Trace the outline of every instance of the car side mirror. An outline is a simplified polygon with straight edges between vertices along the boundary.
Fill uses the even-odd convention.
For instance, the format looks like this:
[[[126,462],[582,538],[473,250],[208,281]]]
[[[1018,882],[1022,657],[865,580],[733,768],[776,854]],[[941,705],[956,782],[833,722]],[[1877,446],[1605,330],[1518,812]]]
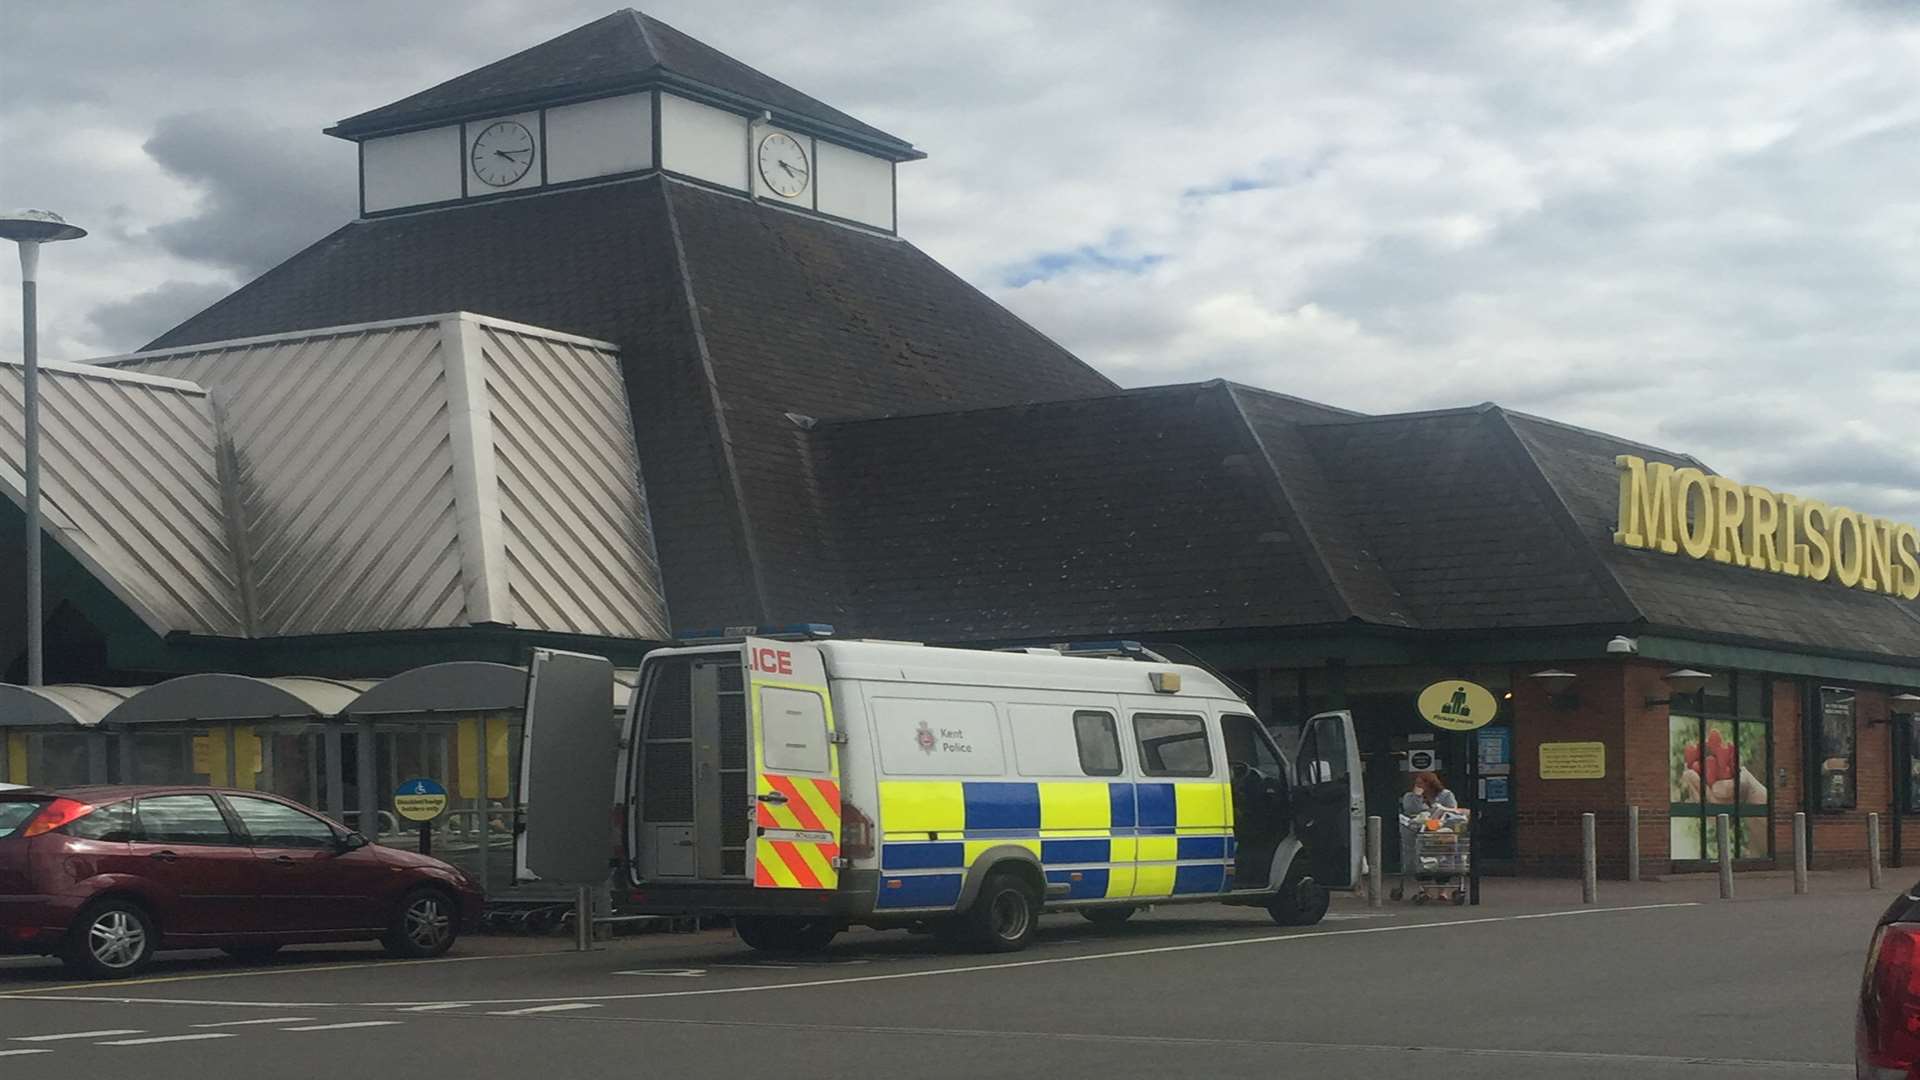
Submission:
[[[336,849],[339,853],[344,854],[369,845],[370,841],[363,835],[357,832],[352,832],[336,838]]]

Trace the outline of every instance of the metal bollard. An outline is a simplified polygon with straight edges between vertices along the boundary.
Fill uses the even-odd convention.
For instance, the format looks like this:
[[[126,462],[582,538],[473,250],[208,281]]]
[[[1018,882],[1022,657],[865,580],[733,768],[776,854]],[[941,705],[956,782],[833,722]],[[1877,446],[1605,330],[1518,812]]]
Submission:
[[[1366,823],[1366,852],[1368,863],[1368,907],[1377,908],[1383,907],[1382,818],[1376,815],[1368,817]]]
[[[1806,812],[1796,812],[1793,821],[1793,870],[1794,892],[1797,896],[1808,893],[1807,817]]]
[[[1881,886],[1882,869],[1879,818],[1879,813],[1869,813],[1867,817],[1868,839],[1868,872],[1870,889],[1878,890]]]
[[[1636,805],[1630,805],[1627,809],[1627,878],[1629,883],[1638,883],[1641,877],[1640,858],[1640,808]]]
[[[1733,876],[1732,857],[1733,841],[1730,816],[1723,813],[1716,816],[1718,839],[1718,862],[1720,899],[1729,899],[1733,898]]]
[[[1583,904],[1593,904],[1597,902],[1597,883],[1596,822],[1595,813],[1582,813],[1581,826],[1582,830],[1583,858],[1582,899]]]

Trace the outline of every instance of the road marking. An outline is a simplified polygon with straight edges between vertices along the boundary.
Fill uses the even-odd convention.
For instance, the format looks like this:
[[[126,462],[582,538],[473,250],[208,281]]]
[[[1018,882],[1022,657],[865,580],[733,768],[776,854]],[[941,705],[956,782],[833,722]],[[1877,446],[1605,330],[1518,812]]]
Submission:
[[[143,1034],[143,1029],[107,1029],[91,1031],[31,1036],[12,1037],[11,1041],[36,1042],[51,1042],[78,1039]]]
[[[51,1049],[37,1048],[30,1049],[8,1049],[0,1050],[0,1057],[5,1057],[38,1054],[51,1053]]]
[[[1024,960],[762,985],[560,997],[487,999],[443,1003],[416,1001],[249,1001],[30,994],[23,992],[0,995],[0,999],[68,1001],[264,1008],[404,1008],[436,1004],[474,1006],[529,1005],[558,1002],[626,1001],[778,991],[965,974],[1203,950],[1373,934],[1398,933],[1512,922],[1700,907],[1702,902],[1671,902],[1613,907],[1586,907],[1559,911],[1267,935],[1100,953],[1047,957]]]
[[[539,1006],[509,1011],[493,1012],[487,1015],[506,1016],[520,1016],[602,1008],[600,1005],[581,1002],[568,1003]]]
[[[660,969],[640,969],[615,971],[610,974],[626,976],[652,976],[689,978],[704,977],[707,973],[705,969],[695,968],[662,968]]]
[[[378,1020],[289,1027],[280,1030],[292,1032],[303,1032],[328,1031],[402,1025],[404,1021]]]
[[[794,964],[772,963],[715,963],[708,966],[715,968],[741,969],[756,970],[792,970],[798,968],[802,965]]]
[[[456,1002],[413,1006],[402,1011],[410,1012],[430,1012],[469,1008],[468,1004],[464,1002]]]
[[[547,953],[516,953],[409,960],[384,959],[357,962],[309,966],[287,963],[268,968],[153,977],[114,982],[117,987],[149,985],[177,982],[245,978],[365,969],[393,965],[431,965],[514,959],[524,959],[576,955],[570,950]],[[98,990],[100,985],[97,981],[18,990],[0,991],[0,1000],[13,997],[28,997],[74,990]],[[242,1004],[254,1006],[286,1007],[278,1003],[251,1002]],[[85,998],[74,997],[65,999],[55,998],[48,1000],[89,1000]]]
[[[196,1028],[215,1028],[233,1026],[245,1026],[284,1023],[292,1023],[313,1020],[315,1017],[296,1016],[242,1020],[211,1023],[205,1023],[190,1025]]]
[[[236,1037],[233,1033],[203,1032],[202,1033],[120,1040],[103,1041],[97,1045],[118,1046],[133,1046],[229,1038]]]

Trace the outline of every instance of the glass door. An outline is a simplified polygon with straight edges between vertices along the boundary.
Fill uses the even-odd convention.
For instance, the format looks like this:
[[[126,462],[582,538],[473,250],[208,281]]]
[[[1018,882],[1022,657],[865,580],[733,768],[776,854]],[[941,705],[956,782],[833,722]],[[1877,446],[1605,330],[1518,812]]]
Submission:
[[[1771,774],[1770,724],[1766,721],[1675,713],[1669,719],[1670,859],[1677,863],[1718,861],[1721,842],[1717,818],[1722,814],[1729,816],[1733,857],[1738,860],[1766,860],[1772,857],[1771,794],[1767,779]]]

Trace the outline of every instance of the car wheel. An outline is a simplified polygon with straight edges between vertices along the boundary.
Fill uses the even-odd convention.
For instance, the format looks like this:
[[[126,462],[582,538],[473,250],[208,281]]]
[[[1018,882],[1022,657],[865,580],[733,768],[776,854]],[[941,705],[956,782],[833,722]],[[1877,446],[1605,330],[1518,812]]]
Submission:
[[[458,933],[455,902],[444,892],[430,888],[420,888],[406,894],[397,909],[394,919],[382,941],[388,952],[397,957],[416,959],[439,956],[448,951],[454,943]]]
[[[1330,893],[1302,871],[1290,870],[1281,887],[1268,903],[1269,913],[1276,924],[1284,926],[1307,926],[1319,923],[1329,910]]]
[[[234,959],[244,963],[263,963],[271,959],[283,946],[277,944],[249,944],[223,947],[221,951]]]
[[[1038,925],[1039,901],[1030,885],[1015,872],[997,871],[989,875],[973,905],[960,921],[970,945],[981,951],[1008,952],[1021,950],[1030,943]]]
[[[86,977],[98,979],[127,977],[136,974],[150,963],[159,936],[150,916],[138,904],[123,900],[107,900],[87,907],[74,922],[63,958],[69,968]]]
[[[756,951],[785,955],[815,953],[825,950],[839,931],[839,925],[832,919],[816,918],[741,916],[734,920],[735,929],[742,942]]]
[[[1129,905],[1096,907],[1081,909],[1080,913],[1083,918],[1097,926],[1104,927],[1117,926],[1127,921],[1138,911],[1137,907]]]

